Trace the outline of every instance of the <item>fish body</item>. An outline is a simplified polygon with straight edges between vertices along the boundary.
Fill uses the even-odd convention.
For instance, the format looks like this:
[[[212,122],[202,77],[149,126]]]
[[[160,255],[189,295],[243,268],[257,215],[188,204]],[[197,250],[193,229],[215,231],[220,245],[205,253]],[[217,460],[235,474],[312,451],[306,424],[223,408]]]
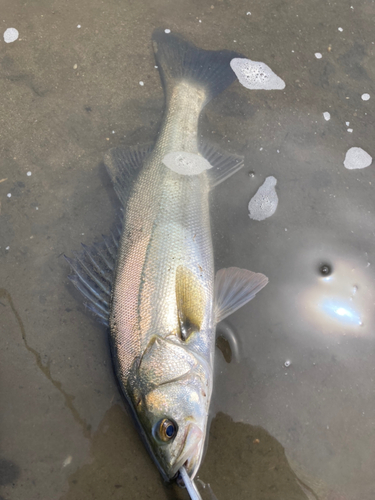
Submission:
[[[179,37],[158,31],[153,34],[154,49],[165,90],[166,102],[163,122],[155,145],[143,151],[136,148],[128,152],[116,147],[106,155],[105,163],[124,208],[124,216],[118,248],[114,249],[106,242],[106,249],[97,247],[95,259],[89,250],[72,266],[75,271],[74,282],[91,302],[93,310],[103,319],[108,321],[115,371],[131,411],[147,448],[165,479],[170,481],[183,466],[191,478],[195,476],[202,459],[210,400],[212,392],[216,323],[252,298],[268,281],[263,275],[233,268],[219,271],[215,280],[214,261],[209,212],[209,193],[211,188],[242,167],[242,159],[200,144],[198,133],[199,117],[206,103],[236,78],[228,63],[239,54],[227,51],[203,51]],[[108,270],[103,271],[98,263],[104,260]],[[83,286],[85,268],[91,271]],[[89,256],[95,262],[94,267],[88,265]],[[106,282],[110,284],[110,299]]]

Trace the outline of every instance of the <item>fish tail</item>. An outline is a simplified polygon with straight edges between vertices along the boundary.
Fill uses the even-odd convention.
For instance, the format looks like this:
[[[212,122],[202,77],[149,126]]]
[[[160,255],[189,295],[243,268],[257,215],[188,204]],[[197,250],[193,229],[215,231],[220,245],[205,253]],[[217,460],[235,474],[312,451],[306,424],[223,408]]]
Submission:
[[[171,92],[173,87],[181,80],[190,81],[194,84],[198,84],[205,88],[207,99],[205,105],[213,98],[227,88],[237,77],[230,66],[230,61],[234,58],[245,57],[236,52],[227,50],[220,50],[216,51],[200,49],[193,44],[187,41],[179,35],[167,33],[160,29],[158,29],[153,32],[152,40],[156,60],[167,96]]]

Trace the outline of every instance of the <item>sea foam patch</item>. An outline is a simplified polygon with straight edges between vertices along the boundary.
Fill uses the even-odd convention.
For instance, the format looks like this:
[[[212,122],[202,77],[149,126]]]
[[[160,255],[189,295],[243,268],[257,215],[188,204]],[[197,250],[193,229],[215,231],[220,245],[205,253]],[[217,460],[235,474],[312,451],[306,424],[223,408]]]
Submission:
[[[168,153],[162,160],[164,164],[173,171],[179,174],[184,175],[199,175],[204,171],[213,167],[206,159],[199,155],[182,151],[183,152],[176,152]]]
[[[269,176],[251,199],[248,206],[249,212],[249,217],[254,220],[260,221],[265,219],[273,215],[277,209],[278,203],[278,197],[276,192],[275,187],[277,183],[277,179],[273,176]]]
[[[7,43],[11,43],[17,40],[19,36],[19,33],[17,29],[13,28],[9,28],[4,32],[3,37],[5,42]]]
[[[249,89],[264,90],[281,90],[285,88],[285,82],[273,72],[269,66],[262,62],[253,61],[245,58],[235,58],[231,60],[230,65],[237,77],[240,83],[245,87]]]
[[[344,162],[344,166],[348,169],[360,169],[365,168],[371,165],[372,161],[372,157],[365,151],[359,147],[352,147],[347,151]]]

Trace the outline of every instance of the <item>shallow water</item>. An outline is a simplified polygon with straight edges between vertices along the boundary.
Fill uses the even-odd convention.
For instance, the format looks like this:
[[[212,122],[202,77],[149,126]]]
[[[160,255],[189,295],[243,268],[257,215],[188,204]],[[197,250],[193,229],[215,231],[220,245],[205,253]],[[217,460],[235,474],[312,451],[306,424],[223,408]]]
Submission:
[[[343,163],[349,147],[361,147],[373,157],[374,66],[373,1],[359,1],[354,4],[339,2],[263,1],[157,2],[82,1],[78,4],[40,0],[29,3],[2,0],[3,32],[12,26],[19,31],[19,39],[12,43],[0,42],[0,109],[1,133],[0,188],[0,392],[1,410],[0,493],[3,500],[134,498],[187,498],[177,487],[165,487],[142,446],[123,407],[112,372],[105,332],[87,312],[67,279],[69,269],[62,256],[78,249],[80,241],[89,244],[112,226],[118,204],[102,163],[103,152],[116,145],[150,142],[157,133],[163,107],[163,94],[150,43],[152,29],[160,26],[182,34],[202,48],[238,50],[249,59],[266,63],[286,84],[285,90],[247,90],[237,82],[207,106],[202,122],[202,133],[231,151],[245,155],[245,168],[215,189],[212,199],[212,218],[216,267],[238,266],[265,273],[271,281],[255,300],[225,321],[239,342],[239,358],[228,363],[218,349],[209,446],[198,477],[210,484],[219,500],[240,498],[268,499],[371,500],[375,497],[374,374],[374,165],[360,170],[347,170]],[[277,179],[278,206],[275,214],[261,222],[248,218],[248,203],[269,175]]]

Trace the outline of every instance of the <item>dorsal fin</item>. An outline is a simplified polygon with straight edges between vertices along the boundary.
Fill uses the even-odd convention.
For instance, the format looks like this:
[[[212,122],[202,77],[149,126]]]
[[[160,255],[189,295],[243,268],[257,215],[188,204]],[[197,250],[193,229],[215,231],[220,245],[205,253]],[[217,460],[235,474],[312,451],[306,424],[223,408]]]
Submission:
[[[63,255],[75,273],[68,278],[82,294],[86,300],[85,304],[97,317],[101,323],[108,326],[110,299],[116,256],[120,238],[121,228],[115,228],[110,237],[103,236],[103,241],[94,244],[90,247],[82,244],[83,250],[81,253],[76,253],[74,260]]]
[[[110,149],[104,157],[104,161],[107,171],[110,176],[114,186],[115,191],[123,205],[125,205],[132,186],[145,160],[152,150],[153,148],[153,144],[147,144],[145,145],[130,147],[119,147]]]
[[[184,266],[181,265],[177,267],[176,274],[176,297],[179,323],[180,325],[181,338],[186,341],[193,332],[200,331],[204,316],[205,298],[205,292],[199,280],[194,274],[193,272]]]

